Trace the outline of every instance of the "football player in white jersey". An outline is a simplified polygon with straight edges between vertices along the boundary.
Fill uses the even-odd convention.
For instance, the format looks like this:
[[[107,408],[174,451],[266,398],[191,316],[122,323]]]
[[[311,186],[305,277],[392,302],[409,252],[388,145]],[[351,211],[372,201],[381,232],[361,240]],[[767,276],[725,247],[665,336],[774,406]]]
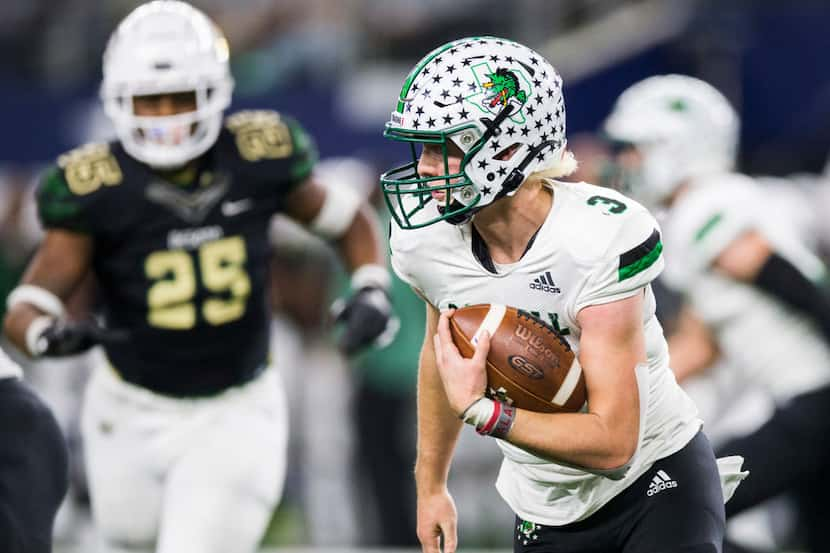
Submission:
[[[515,513],[515,551],[575,552],[584,550],[639,552],[667,551],[720,552],[724,527],[723,502],[731,490],[721,487],[717,462],[692,402],[677,384],[668,364],[668,353],[649,284],[664,269],[659,225],[644,207],[617,192],[584,183],[569,183],[555,180],[574,171],[576,162],[566,148],[562,82],[554,67],[539,54],[514,41],[492,37],[475,37],[452,41],[427,54],[407,76],[384,136],[411,146],[412,162],[383,174],[380,181],[395,222],[391,231],[392,264],[398,275],[412,286],[426,302],[427,325],[419,364],[417,483],[418,534],[424,552],[455,551],[457,544],[455,507],[446,483],[456,440],[464,421],[497,441],[505,457],[495,486]],[[448,319],[455,307],[478,303],[505,304],[538,314],[562,333],[576,352],[586,379],[588,400],[583,412],[546,414],[517,409],[485,396],[486,379],[483,367],[490,341],[485,332],[472,359],[462,359],[449,334]],[[733,463],[729,489],[743,476]]]
[[[605,124],[605,132],[620,145],[619,164],[625,165],[631,194],[664,212],[666,283],[684,295],[686,303],[674,334],[669,341],[672,367],[681,379],[710,367],[721,355],[755,384],[763,385],[780,406],[771,419],[751,435],[732,440],[717,449],[719,453],[744,455],[752,476],[727,506],[728,517],[786,490],[801,492],[802,499],[814,495],[828,461],[830,426],[830,303],[817,284],[827,276],[823,265],[798,234],[798,226],[773,198],[751,178],[734,172],[739,123],[737,114],[723,95],[707,83],[685,75],[655,76],[633,85],[621,95]],[[805,545],[812,551],[830,551],[824,527],[828,508],[810,501],[800,511],[806,522]]]

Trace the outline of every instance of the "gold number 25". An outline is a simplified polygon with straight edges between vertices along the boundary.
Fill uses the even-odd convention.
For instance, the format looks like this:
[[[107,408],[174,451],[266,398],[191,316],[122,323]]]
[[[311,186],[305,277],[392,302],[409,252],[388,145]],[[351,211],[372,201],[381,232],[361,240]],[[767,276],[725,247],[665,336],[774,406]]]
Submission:
[[[217,326],[239,319],[245,312],[247,299],[251,291],[250,279],[244,267],[247,256],[244,239],[238,235],[202,244],[198,251],[199,265],[202,282],[206,289],[224,297],[211,296],[202,303],[202,315],[209,324]],[[194,300],[197,290],[197,274],[195,264],[190,254],[183,250],[156,251],[148,256],[145,263],[145,275],[155,282],[148,291],[148,321],[150,325],[162,328],[181,330],[193,328],[197,320],[197,311]]]

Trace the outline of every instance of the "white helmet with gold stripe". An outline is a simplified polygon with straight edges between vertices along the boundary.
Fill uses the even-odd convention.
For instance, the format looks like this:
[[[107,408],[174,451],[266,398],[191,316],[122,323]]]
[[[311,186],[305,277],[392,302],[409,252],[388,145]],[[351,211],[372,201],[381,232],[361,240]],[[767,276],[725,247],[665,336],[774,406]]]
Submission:
[[[221,31],[205,14],[188,4],[177,0],[155,0],[138,7],[121,22],[110,38],[104,56],[101,95],[107,115],[111,118],[119,138],[127,152],[137,159],[155,168],[166,169],[178,167],[199,156],[215,143],[221,128],[223,111],[230,104],[233,82],[229,69],[229,52],[227,42]],[[194,92],[196,109],[185,113],[161,116],[137,116],[132,102],[136,96],[182,93]]]

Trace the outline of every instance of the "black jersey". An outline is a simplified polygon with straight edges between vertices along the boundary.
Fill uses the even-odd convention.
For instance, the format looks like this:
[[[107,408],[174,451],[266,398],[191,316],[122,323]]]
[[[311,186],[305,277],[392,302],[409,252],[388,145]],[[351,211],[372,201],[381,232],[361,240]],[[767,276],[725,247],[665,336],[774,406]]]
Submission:
[[[164,394],[179,396],[209,395],[250,379],[267,363],[269,318],[266,297],[269,246],[267,234],[271,216],[282,209],[285,196],[309,175],[317,156],[313,141],[296,122],[273,111],[243,111],[228,117],[215,145],[201,157],[189,185],[177,185],[128,155],[119,143],[86,145],[61,156],[56,167],[47,173],[38,191],[39,214],[45,227],[88,233],[94,240],[93,268],[100,286],[108,326],[128,331],[128,341],[104,347],[111,364],[125,380]]]

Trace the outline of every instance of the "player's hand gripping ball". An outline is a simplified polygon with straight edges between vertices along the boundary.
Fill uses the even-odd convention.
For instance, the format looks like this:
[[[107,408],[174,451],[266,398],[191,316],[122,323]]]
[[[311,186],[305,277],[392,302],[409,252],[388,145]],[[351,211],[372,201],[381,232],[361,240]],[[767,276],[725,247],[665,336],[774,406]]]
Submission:
[[[580,410],[586,402],[586,389],[581,367],[569,344],[553,327],[527,312],[511,307],[495,304],[481,304],[464,307],[456,310],[450,320],[450,330],[455,344],[463,357],[468,358],[473,356],[477,335],[486,329],[492,338],[486,364],[487,384],[487,396],[523,409],[540,412],[574,412]]]

